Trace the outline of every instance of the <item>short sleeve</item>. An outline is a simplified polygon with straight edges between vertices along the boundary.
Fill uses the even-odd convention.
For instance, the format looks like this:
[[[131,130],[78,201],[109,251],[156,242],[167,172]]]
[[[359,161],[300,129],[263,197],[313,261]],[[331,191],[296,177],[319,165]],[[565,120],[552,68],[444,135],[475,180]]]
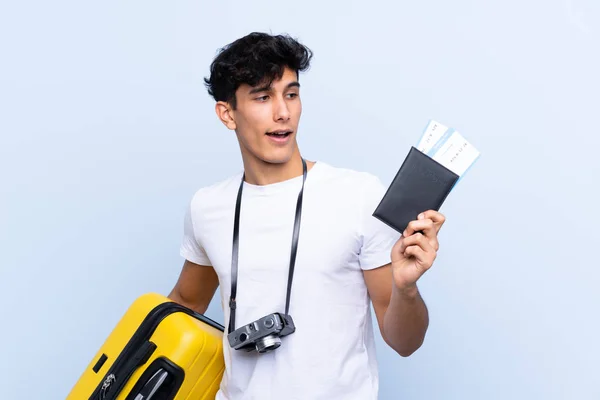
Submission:
[[[386,191],[385,187],[377,177],[371,175],[370,174],[364,187],[363,198],[361,210],[361,231],[362,243],[359,255],[359,262],[362,270],[367,270],[377,268],[387,264],[391,262],[391,251],[393,246],[400,239],[400,233],[396,231],[376,218],[372,215]]]
[[[198,241],[195,232],[194,223],[192,213],[192,205],[190,204],[186,211],[184,219],[184,229],[182,242],[180,248],[180,255],[187,260],[200,265],[210,266],[212,265],[204,249]]]

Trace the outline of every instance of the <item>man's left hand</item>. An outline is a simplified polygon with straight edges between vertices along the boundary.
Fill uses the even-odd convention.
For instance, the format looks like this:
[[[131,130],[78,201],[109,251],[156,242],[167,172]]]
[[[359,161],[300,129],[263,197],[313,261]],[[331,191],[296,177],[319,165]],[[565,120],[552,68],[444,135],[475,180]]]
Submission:
[[[394,283],[397,288],[402,291],[408,291],[416,289],[416,284],[418,280],[432,265],[436,258],[439,247],[438,237],[438,233],[445,221],[445,216],[435,210],[429,210],[420,214],[416,220],[410,222],[400,238],[393,247],[391,252],[392,268]]]

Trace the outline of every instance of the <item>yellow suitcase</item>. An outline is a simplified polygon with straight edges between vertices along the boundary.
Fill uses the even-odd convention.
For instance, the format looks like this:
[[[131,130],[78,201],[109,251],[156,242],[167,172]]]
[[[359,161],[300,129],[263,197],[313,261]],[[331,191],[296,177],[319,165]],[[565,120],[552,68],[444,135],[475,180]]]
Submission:
[[[224,327],[208,318],[176,303],[161,294],[149,293],[138,297],[118,323],[72,389],[66,400],[205,400],[214,399],[218,390],[224,370],[222,343]]]

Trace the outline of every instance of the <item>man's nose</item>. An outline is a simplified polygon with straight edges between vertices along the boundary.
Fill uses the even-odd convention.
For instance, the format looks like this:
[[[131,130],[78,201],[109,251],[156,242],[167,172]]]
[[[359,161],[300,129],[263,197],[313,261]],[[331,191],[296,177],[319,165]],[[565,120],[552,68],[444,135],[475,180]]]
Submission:
[[[274,119],[277,121],[286,121],[290,119],[290,111],[286,102],[284,98],[278,98],[274,103]]]

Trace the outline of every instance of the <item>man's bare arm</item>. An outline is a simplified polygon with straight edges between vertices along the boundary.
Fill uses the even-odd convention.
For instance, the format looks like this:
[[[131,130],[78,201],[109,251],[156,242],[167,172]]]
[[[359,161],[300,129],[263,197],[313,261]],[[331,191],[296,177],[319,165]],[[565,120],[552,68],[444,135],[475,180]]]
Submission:
[[[416,220],[410,222],[398,241],[394,245],[391,252],[391,263],[376,269],[364,271],[365,279],[377,317],[380,330],[385,341],[397,352],[403,356],[408,356],[415,352],[423,343],[429,324],[429,317],[427,308],[418,290],[417,282],[426,271],[430,269],[436,259],[439,246],[438,233],[445,221],[445,216],[437,211],[429,210],[418,216]]]
[[[406,357],[415,352],[423,343],[428,326],[429,321],[427,308],[415,285],[414,290],[401,291],[393,285],[391,268],[389,264],[380,268],[363,272],[376,315],[381,334],[385,342],[401,356]]]
[[[202,314],[205,313],[219,285],[217,274],[212,266],[199,265],[186,260],[183,266],[177,282],[168,296],[172,300]]]

